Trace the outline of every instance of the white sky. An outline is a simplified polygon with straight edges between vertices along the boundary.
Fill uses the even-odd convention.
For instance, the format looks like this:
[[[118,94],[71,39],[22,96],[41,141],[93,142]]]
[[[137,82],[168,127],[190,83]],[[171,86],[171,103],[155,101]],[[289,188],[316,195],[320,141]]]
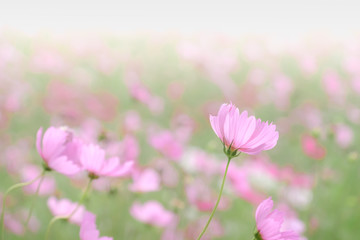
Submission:
[[[177,32],[183,34],[192,34],[201,32],[212,33],[221,33],[237,36],[247,34],[253,34],[287,38],[301,37],[310,33],[324,32],[333,36],[341,38],[360,33],[360,0],[304,0],[232,1],[213,1],[209,0],[193,1],[186,0],[180,1],[160,0],[150,1],[111,1],[107,0],[91,1],[60,0],[52,1],[11,0],[7,1],[0,0],[0,29],[8,28],[23,31],[27,33],[35,33],[46,30],[56,33],[67,33],[77,31],[110,31],[115,33],[158,32]]]

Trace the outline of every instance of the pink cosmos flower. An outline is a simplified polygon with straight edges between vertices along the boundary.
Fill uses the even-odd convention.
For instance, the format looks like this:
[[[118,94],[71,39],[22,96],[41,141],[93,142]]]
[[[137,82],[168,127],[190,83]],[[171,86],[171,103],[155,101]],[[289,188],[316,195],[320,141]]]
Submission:
[[[305,232],[306,230],[306,226],[298,217],[296,212],[286,205],[282,204],[279,208],[285,214],[284,218],[284,222],[282,226],[282,230],[288,230],[296,232],[300,237],[301,240],[306,240],[306,238],[302,236]]]
[[[189,141],[196,127],[196,124],[194,120],[189,116],[185,114],[181,114],[174,116],[171,121],[171,126],[173,130],[175,136],[180,142],[185,143]]]
[[[326,72],[325,71],[323,78],[323,86],[330,99],[337,103],[342,103],[344,102],[346,93],[343,84],[343,82],[339,76],[338,73],[330,70]]]
[[[129,91],[132,97],[142,103],[146,104],[151,100],[152,96],[149,90],[139,81],[137,82],[133,82],[129,83]]]
[[[90,212],[86,211],[84,214],[84,216],[80,226],[80,231],[79,236],[80,234],[80,240],[113,240],[113,238],[111,237],[99,237],[100,234],[96,227],[96,216]]]
[[[133,177],[134,183],[130,186],[130,190],[134,192],[147,192],[158,191],[160,188],[160,177],[158,173],[155,170],[151,169],[146,169],[138,173],[134,172]]]
[[[188,149],[187,149],[182,158],[180,162],[180,164],[185,171],[191,173],[195,173],[199,172],[204,173],[204,174],[209,176],[213,175],[218,174],[220,173],[221,169],[220,161],[213,155],[209,154],[209,153],[197,148],[190,148]]]
[[[24,235],[25,231],[24,230],[23,224],[17,219],[12,215],[10,214],[5,214],[4,219],[4,224],[7,229],[8,230],[13,233],[19,236],[20,236]]]
[[[114,157],[107,159],[105,157],[105,151],[98,146],[94,144],[89,144],[87,145],[83,145],[81,149],[80,156],[80,163],[83,169],[87,171],[89,175],[96,178],[102,176],[114,177],[118,177],[123,176],[127,174],[131,171],[133,165],[133,161],[128,161],[124,163],[120,163],[120,158]]]
[[[259,192],[255,190],[251,183],[248,175],[249,173],[243,168],[238,167],[234,164],[229,170],[228,175],[231,182],[231,186],[235,194],[239,196],[241,198],[255,205],[259,204],[265,198],[262,193]]]
[[[160,182],[165,186],[170,187],[174,187],[178,186],[180,176],[178,171],[174,166],[174,165],[170,163],[167,159],[157,159],[155,165],[155,167],[159,173],[160,177]]]
[[[59,200],[54,197],[50,197],[47,202],[47,204],[51,212],[54,216],[62,216],[66,217],[70,215],[76,208],[77,207],[77,203],[72,202],[69,200],[64,198]],[[78,209],[72,216],[68,221],[77,225],[80,225],[83,219],[85,211],[85,207],[81,205]]]
[[[165,227],[171,225],[175,218],[175,214],[165,209],[164,208],[159,202],[155,201],[149,201],[143,204],[143,205],[137,202],[133,204],[130,210],[130,214],[136,219],[141,222],[152,225],[160,227]]]
[[[293,230],[287,231],[282,231],[282,226],[284,222],[284,213],[278,210],[272,210],[273,206],[273,202],[270,196],[269,198],[263,201],[258,207],[255,214],[257,230],[258,230],[255,236],[257,240],[258,239],[267,240],[299,240],[299,236]]]
[[[54,178],[50,176],[44,176],[44,178],[39,189],[39,195],[50,195],[54,193],[56,187]],[[22,178],[24,182],[30,181],[34,179],[41,174],[41,169],[36,166],[30,165],[26,166],[25,166],[21,173],[22,174]],[[40,179],[33,183],[23,188],[26,193],[31,194],[35,194],[36,191],[40,183]]]
[[[70,132],[63,128],[48,127],[43,137],[42,134],[43,131],[41,127],[37,133],[36,144],[37,150],[40,155],[44,161],[46,166],[47,167],[60,173],[67,175],[73,175],[79,172],[80,168],[69,157],[67,149],[68,144],[71,142],[72,136]]]
[[[235,105],[231,104],[224,104],[221,106],[217,116],[210,115],[210,121],[213,129],[218,137],[220,138],[224,145],[232,151],[238,151],[253,155],[253,154],[257,154],[264,150],[272,149],[277,143],[279,134],[276,130],[276,125],[265,123],[253,116],[248,117],[247,111],[245,111],[240,114],[238,109]]]
[[[274,87],[273,93],[273,97],[276,107],[280,110],[284,110],[288,108],[290,104],[290,99],[291,95],[294,90],[294,86],[293,82],[290,78],[285,75],[280,73],[279,75],[275,77],[273,84],[273,89]]]
[[[125,161],[135,161],[137,160],[140,153],[140,150],[138,141],[135,136],[131,135],[125,135],[120,145],[120,157]]]
[[[128,111],[125,116],[123,121],[124,125],[124,128],[125,132],[134,132],[138,131],[141,127],[142,123],[141,118],[138,112],[131,110],[132,111]]]
[[[336,143],[342,148],[346,148],[350,146],[352,143],[354,138],[354,134],[352,129],[348,126],[344,124],[338,124],[334,126],[335,136]]]
[[[175,137],[170,131],[161,131],[163,132],[153,134],[149,137],[149,141],[151,146],[153,147],[166,157],[170,158],[170,159],[175,161],[179,160],[183,152],[183,147]]]
[[[309,135],[303,135],[301,139],[302,148],[304,153],[309,157],[314,159],[319,160],[323,159],[326,155],[326,150],[313,136]]]
[[[184,240],[185,238],[183,230],[177,229],[177,225],[174,224],[174,226],[170,226],[165,229],[164,230],[161,237],[161,240]]]
[[[6,166],[6,168],[9,174],[18,174],[20,169],[19,166],[21,166],[25,165],[28,160],[28,158],[30,150],[29,143],[25,139],[21,139],[13,145],[8,146],[2,150],[3,154],[4,154],[1,160],[0,160],[2,165]],[[1,115],[0,118],[1,120]]]

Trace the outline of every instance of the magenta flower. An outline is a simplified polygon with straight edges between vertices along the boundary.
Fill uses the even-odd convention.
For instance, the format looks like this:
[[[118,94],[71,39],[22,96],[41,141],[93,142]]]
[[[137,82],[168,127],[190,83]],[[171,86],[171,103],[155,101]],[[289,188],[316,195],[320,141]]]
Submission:
[[[67,147],[70,142],[72,138],[71,133],[62,128],[49,127],[45,133],[42,137],[42,128],[39,129],[37,133],[36,144],[37,150],[40,155],[43,159],[45,168],[49,170],[54,170],[60,173],[67,175],[73,175],[79,172],[80,168],[70,158],[68,154]]]
[[[54,197],[50,197],[47,202],[47,204],[51,212],[54,216],[64,217],[65,218],[73,213],[73,214],[68,221],[77,225],[80,225],[83,219],[85,211],[86,211],[85,207],[81,205],[76,211],[74,214],[73,212],[77,207],[77,203],[72,202],[69,200],[64,198],[59,200]]]
[[[96,227],[96,216],[90,212],[86,211],[84,215],[83,219],[80,226],[80,240],[113,240],[113,238],[111,237],[99,237],[100,234]]]
[[[237,151],[243,152],[251,155],[260,153],[262,151],[272,149],[277,143],[279,135],[276,129],[276,125],[265,123],[253,116],[248,117],[247,111],[245,111],[240,114],[238,109],[235,105],[231,104],[224,104],[221,106],[217,116],[210,116],[210,122],[215,133],[221,140],[226,148],[226,154],[233,154],[232,157],[235,157]]]
[[[131,170],[133,165],[133,161],[128,161],[122,164],[118,157],[114,157],[107,159],[105,157],[105,151],[98,146],[94,144],[90,144],[88,145],[83,145],[81,150],[80,157],[80,163],[83,169],[87,171],[92,178],[97,178],[101,176],[115,177],[119,177],[128,174]]]
[[[149,201],[143,204],[143,205],[139,203],[134,203],[131,208],[130,210],[130,214],[136,219],[141,222],[152,225],[160,227],[165,227],[171,225],[171,224],[175,219],[175,214],[165,209],[164,208],[159,202],[155,201]]]
[[[255,237],[258,240],[299,240],[299,236],[293,230],[287,231],[282,231],[283,227],[284,219],[285,214],[278,210],[272,210],[273,206],[273,202],[270,196],[269,198],[263,201],[258,207],[255,214],[257,230]]]

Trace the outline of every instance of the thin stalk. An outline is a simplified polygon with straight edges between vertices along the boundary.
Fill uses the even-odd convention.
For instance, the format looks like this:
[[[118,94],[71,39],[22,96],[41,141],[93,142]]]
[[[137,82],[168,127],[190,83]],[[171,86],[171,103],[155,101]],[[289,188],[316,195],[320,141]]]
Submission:
[[[8,188],[3,197],[2,209],[1,216],[1,227],[2,231],[1,236],[2,236],[2,240],[4,240],[5,234],[4,227],[4,223],[5,207],[6,199],[9,193],[16,189],[24,187],[31,184],[35,182],[40,178],[43,176],[44,172],[41,173],[41,174],[32,180],[27,182],[18,183],[14,185],[9,188]]]
[[[207,229],[214,215],[220,201],[224,186],[224,185],[226,178],[228,170],[229,165],[231,160],[231,157],[228,156],[228,160],[225,171],[222,182],[220,190],[217,201],[214,208],[213,209],[209,218],[204,228],[198,237],[197,240],[200,240],[202,236],[203,236]]]
[[[88,183],[85,189],[84,190],[82,195],[77,205],[73,211],[68,215],[64,216],[56,216],[52,218],[48,225],[46,232],[45,239],[48,240],[49,238],[50,231],[52,226],[57,220],[64,219],[70,219],[77,211],[78,210],[85,199],[87,194],[89,191],[91,187],[91,184],[93,180],[93,178],[90,178]]]
[[[24,228],[26,232],[26,228],[27,229],[30,218],[31,218],[35,203],[35,199],[36,199],[38,195],[42,184],[44,179],[45,173],[45,169],[42,173],[39,183],[36,190],[35,195],[30,208],[28,216],[26,220]]]

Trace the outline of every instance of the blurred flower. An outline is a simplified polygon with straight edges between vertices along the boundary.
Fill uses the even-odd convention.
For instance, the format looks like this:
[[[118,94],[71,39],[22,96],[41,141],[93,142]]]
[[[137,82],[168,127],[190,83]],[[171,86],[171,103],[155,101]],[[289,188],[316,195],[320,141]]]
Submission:
[[[80,163],[83,170],[86,170],[91,178],[97,178],[102,176],[113,177],[118,177],[123,176],[127,174],[131,171],[133,165],[133,161],[128,161],[121,164],[118,157],[113,157],[105,160],[105,151],[98,146],[94,144],[84,144],[81,149],[80,158]]]
[[[124,119],[124,128],[125,132],[130,132],[130,133],[138,131],[141,127],[141,118],[138,112],[132,110],[127,112],[126,113]]]
[[[180,177],[184,177],[184,175],[180,175],[176,168],[172,163],[165,159],[159,159],[156,161],[156,165],[155,167],[158,171],[160,175],[161,181],[162,184],[168,187],[174,187],[178,186],[179,180]]]
[[[56,188],[55,181],[53,177],[49,176],[44,176],[38,193],[40,195],[50,195],[54,193]],[[22,178],[24,182],[27,182],[32,180],[39,176],[41,173],[41,169],[36,166],[30,165],[26,165],[22,170]],[[24,187],[24,191],[29,194],[35,194],[36,191],[40,183],[40,179],[33,183]]]
[[[181,230],[177,229],[177,224],[172,224],[172,225],[165,228],[162,234],[161,239],[162,240],[183,240],[185,239],[184,234],[185,233]]]
[[[164,208],[159,202],[155,201],[149,201],[143,204],[137,203],[137,202],[133,204],[130,210],[130,214],[136,219],[141,222],[155,226],[160,227],[165,227],[170,225],[175,219],[175,214],[165,209]]]
[[[149,192],[156,191],[160,190],[160,177],[158,173],[155,170],[151,169],[144,169],[146,170],[138,171],[133,171],[133,184],[130,185],[129,189],[134,192]]]
[[[184,154],[180,162],[179,162],[184,169],[186,171],[190,173],[196,173],[200,172],[210,176],[212,175],[219,174],[221,170],[220,165],[220,160],[215,157],[216,156],[210,154],[207,152],[197,148],[188,148]]]
[[[133,82],[129,83],[129,90],[132,97],[138,101],[144,104],[148,104],[152,97],[150,91],[139,81],[137,82]]]
[[[171,126],[176,137],[181,143],[185,143],[190,140],[191,137],[195,129],[195,123],[193,119],[189,116],[185,114],[179,114],[174,117],[171,121]]]
[[[210,187],[205,180],[197,179],[193,182],[192,182],[186,186],[186,195],[190,204],[194,205],[198,210],[203,211],[211,211],[215,205],[217,198],[217,194]],[[228,198],[223,197],[220,202],[218,208],[220,210],[228,209],[231,205]]]
[[[329,70],[323,75],[323,85],[326,92],[330,98],[334,101],[338,103],[342,103],[344,100],[345,94],[345,90],[341,80],[337,73]]]
[[[230,151],[232,155],[238,151],[250,154],[257,154],[264,150],[272,149],[277,143],[279,135],[277,131],[275,131],[276,127],[275,125],[261,122],[260,118],[256,120],[254,116],[248,117],[247,111],[242,112],[240,116],[239,111],[234,104],[223,104],[218,112],[217,116],[210,115],[211,126],[226,148],[227,152]]]
[[[353,130],[348,126],[344,124],[338,124],[334,126],[335,136],[336,143],[342,148],[346,148],[350,146],[353,141],[354,135]]]
[[[303,152],[309,157],[318,160],[320,160],[324,158],[326,154],[326,149],[321,145],[318,142],[313,136],[305,134],[301,137],[301,141]]]
[[[86,211],[84,214],[80,227],[80,231],[79,236],[80,234],[80,240],[111,240],[114,238],[110,237],[99,237],[100,234],[96,226],[96,216],[90,212]]]
[[[20,236],[24,235],[25,231],[24,227],[20,220],[19,220],[12,215],[10,214],[5,214],[4,219],[4,224],[7,229],[11,232],[19,236]]]
[[[255,214],[257,230],[255,237],[258,240],[298,240],[299,238],[298,234],[293,231],[294,230],[286,231],[282,230],[282,226],[284,222],[284,213],[278,210],[272,210],[273,206],[273,202],[271,197],[262,202],[258,207]]]
[[[125,135],[120,144],[120,154],[119,152],[121,159],[122,159],[126,162],[127,161],[137,161],[138,157],[140,153],[140,149],[138,141],[136,137],[132,135]]]
[[[272,92],[273,93],[273,97],[275,104],[278,109],[283,110],[288,108],[290,104],[290,99],[291,95],[294,90],[293,81],[288,77],[287,76],[280,73],[279,75],[275,77],[273,84],[273,88],[274,88]]]
[[[90,114],[99,119],[103,121],[110,121],[115,118],[116,114],[117,114],[118,102],[117,98],[111,94],[107,92],[101,92],[97,93],[91,93],[86,96],[87,97],[84,103],[84,107],[88,110]]]
[[[5,165],[7,170],[9,174],[17,174],[21,170],[18,166],[24,166],[29,159],[29,153],[30,149],[28,141],[24,139],[21,139],[13,145],[7,146],[3,151],[4,155],[0,161]]]
[[[170,159],[175,161],[179,160],[183,152],[183,147],[175,137],[170,131],[160,131],[162,132],[152,133],[149,138],[150,145],[153,147],[166,157]]]
[[[57,216],[66,217],[73,213],[73,212],[77,207],[78,204],[70,201],[70,200],[64,198],[59,200],[54,197],[50,197],[47,202],[47,204],[51,212],[54,216]],[[83,219],[85,211],[85,207],[81,205],[77,210],[71,217],[68,221],[77,225],[80,225]]]
[[[244,168],[240,168],[235,165],[233,165],[229,170],[228,174],[231,184],[232,188],[236,195],[237,195],[243,199],[255,205],[259,204],[265,197],[263,194],[255,190],[251,184],[248,174],[248,173]]]
[[[63,58],[59,53],[52,49],[45,49],[44,47],[40,47],[35,53],[32,60],[32,64],[31,69],[36,72],[41,72],[53,74],[59,74],[63,72],[67,69],[67,67],[65,63],[66,62]]]
[[[304,210],[304,209],[308,208],[311,203],[313,199],[313,194],[311,189],[307,187],[299,186],[291,186],[285,189],[284,188],[283,196],[291,206],[295,207],[298,209]]]
[[[67,146],[71,141],[72,136],[70,132],[63,128],[49,127],[43,137],[42,134],[42,128],[38,129],[36,140],[36,144],[37,150],[40,155],[44,161],[45,169],[48,168],[56,171],[66,175],[72,175],[78,173],[80,169],[73,161],[73,159],[69,159],[67,150]]]
[[[222,91],[224,95],[231,99],[236,96],[236,91],[237,87],[233,80],[231,79],[230,75],[236,68],[238,64],[237,56],[235,54],[231,49],[216,49],[213,42],[210,42],[209,39],[205,39],[204,41],[196,45],[190,42],[183,42],[179,44],[178,49],[179,55],[183,57],[186,60],[190,61],[198,67],[207,75],[209,80],[215,84]],[[223,46],[227,44],[222,42],[220,44]]]
[[[118,101],[115,96],[108,92],[93,92],[88,89],[89,87],[78,84],[69,84],[59,81],[51,81],[48,85],[46,92],[47,93],[44,99],[44,108],[50,113],[59,115],[64,118],[69,122],[79,124],[86,119],[92,117],[104,121],[111,121],[117,114]],[[81,91],[77,90],[81,87]]]

